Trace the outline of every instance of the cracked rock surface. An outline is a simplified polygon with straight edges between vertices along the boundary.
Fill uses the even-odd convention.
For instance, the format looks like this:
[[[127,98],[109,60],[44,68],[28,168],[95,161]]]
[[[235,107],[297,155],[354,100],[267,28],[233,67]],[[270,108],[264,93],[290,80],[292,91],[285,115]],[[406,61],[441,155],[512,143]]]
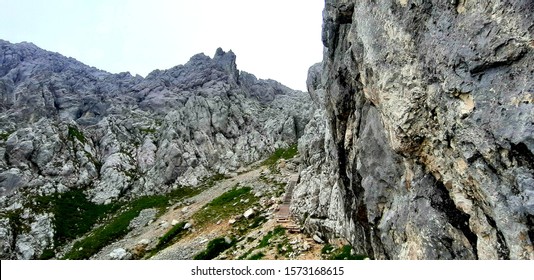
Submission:
[[[309,232],[321,231],[328,237],[341,236],[348,238],[356,251],[376,259],[534,259],[534,29],[532,1],[432,1],[398,0],[377,1],[327,0],[324,12],[323,41],[325,47],[323,66],[311,67],[308,85],[317,110],[299,143],[305,164],[293,198],[300,202],[292,207],[293,213],[304,220]]]

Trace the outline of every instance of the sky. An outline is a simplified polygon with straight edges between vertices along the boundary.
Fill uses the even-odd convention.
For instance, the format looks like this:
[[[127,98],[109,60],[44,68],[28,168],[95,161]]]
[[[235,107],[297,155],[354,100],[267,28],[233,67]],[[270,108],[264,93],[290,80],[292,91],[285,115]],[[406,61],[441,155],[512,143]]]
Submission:
[[[113,73],[127,72],[144,76],[156,69],[164,70],[187,62],[191,56],[201,52],[213,58],[217,48],[222,47],[224,51],[232,50],[237,56],[237,67],[264,79],[274,79],[294,89],[304,90],[308,67],[322,60],[321,28],[324,0],[143,0],[0,0],[0,38],[15,43],[24,41],[31,42],[44,49],[72,57],[88,65]]]

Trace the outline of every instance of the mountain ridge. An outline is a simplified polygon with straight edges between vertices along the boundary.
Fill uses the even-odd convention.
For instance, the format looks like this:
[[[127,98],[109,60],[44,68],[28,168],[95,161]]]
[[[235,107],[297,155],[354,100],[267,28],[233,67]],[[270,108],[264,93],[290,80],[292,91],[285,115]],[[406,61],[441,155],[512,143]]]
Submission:
[[[154,71],[145,78],[132,76],[127,73],[111,74],[58,54],[42,50],[32,44],[12,44],[0,41],[0,70],[0,122],[1,126],[0,153],[4,155],[0,160],[0,189],[3,195],[2,208],[11,213],[32,197],[80,188],[92,202],[109,204],[119,199],[164,193],[183,186],[195,186],[208,177],[218,174],[232,175],[241,168],[270,154],[276,149],[294,144],[303,131],[310,114],[308,93],[292,90],[274,81],[259,80],[251,74],[237,71],[235,54],[218,49],[213,58],[200,54],[194,56],[188,63],[165,70]],[[19,248],[34,248],[33,257],[51,243],[38,241],[41,230],[32,236],[31,232],[13,237],[4,248],[3,256],[14,256]],[[39,213],[30,213],[25,220],[28,225]],[[44,231],[53,236],[53,228],[49,227]],[[47,217],[48,225],[52,224],[53,217]],[[32,254],[18,252],[26,258]]]

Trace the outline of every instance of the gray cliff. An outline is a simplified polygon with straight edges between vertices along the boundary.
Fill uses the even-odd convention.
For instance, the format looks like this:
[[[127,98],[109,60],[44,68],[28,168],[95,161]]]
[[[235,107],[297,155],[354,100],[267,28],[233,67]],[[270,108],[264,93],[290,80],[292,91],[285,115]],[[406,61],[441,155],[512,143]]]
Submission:
[[[304,221],[309,233],[319,232],[331,238],[340,236],[348,239],[356,251],[376,259],[534,259],[534,19],[534,4],[531,0],[511,1],[445,1],[391,0],[379,1],[327,0],[323,16],[323,41],[325,48],[323,65],[310,68],[308,86],[317,109],[298,145],[305,164],[293,198],[292,213]]]

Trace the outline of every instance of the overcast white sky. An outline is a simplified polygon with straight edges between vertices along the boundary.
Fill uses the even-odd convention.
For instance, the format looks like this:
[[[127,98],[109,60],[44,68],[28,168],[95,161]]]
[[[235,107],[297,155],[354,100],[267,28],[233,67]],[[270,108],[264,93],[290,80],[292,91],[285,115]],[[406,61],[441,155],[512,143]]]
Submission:
[[[323,0],[178,0],[172,1],[150,0],[0,0],[0,38],[15,43],[23,41],[32,42],[42,48],[75,58],[84,63],[114,73],[127,71],[145,76],[154,69],[167,69],[176,65],[186,63],[191,56],[202,52],[212,57],[219,46],[226,51],[231,49],[236,53],[238,68],[256,75],[260,78],[271,78],[295,89],[305,90],[305,82],[309,66],[322,60],[321,32]]]

